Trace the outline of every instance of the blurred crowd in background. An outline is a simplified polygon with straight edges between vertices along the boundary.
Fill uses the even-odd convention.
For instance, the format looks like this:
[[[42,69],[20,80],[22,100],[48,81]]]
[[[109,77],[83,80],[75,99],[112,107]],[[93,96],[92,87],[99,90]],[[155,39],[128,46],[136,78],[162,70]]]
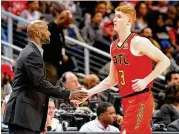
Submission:
[[[179,2],[177,1],[102,1],[82,1],[62,0],[58,1],[1,1],[1,8],[13,14],[21,17],[29,21],[37,20],[41,19],[47,22],[49,30],[51,33],[51,43],[43,45],[44,53],[43,57],[46,64],[47,72],[47,77],[52,84],[73,90],[78,90],[84,85],[88,90],[99,83],[101,79],[95,74],[84,75],[83,77],[79,79],[76,74],[78,72],[75,67],[75,62],[65,51],[66,44],[64,36],[68,36],[82,42],[106,52],[109,53],[111,43],[118,38],[116,33],[113,28],[114,9],[118,6],[126,4],[129,4],[135,7],[137,14],[137,19],[132,28],[132,32],[134,32],[149,39],[152,43],[166,54],[169,58],[171,62],[171,66],[162,74],[165,78],[165,80],[162,84],[164,85],[164,89],[154,96],[156,100],[155,103],[155,108],[154,117],[159,117],[153,121],[156,122],[162,117],[162,122],[166,127],[176,120],[179,125]],[[8,64],[1,64],[1,98],[3,100],[1,113],[3,116],[3,110],[12,91],[12,83],[14,75],[13,70]],[[88,101],[84,102],[81,106],[95,107],[99,102],[104,101],[99,94],[91,97]],[[49,107],[53,110],[58,109],[64,106],[71,105],[67,102],[63,102],[62,100],[49,101]],[[18,21],[14,26],[17,30],[14,32],[21,34],[22,32],[26,33],[26,25]],[[18,46],[24,49],[27,40],[22,40],[14,34],[14,40],[13,44]],[[2,26],[1,33],[1,39],[7,42],[7,34]],[[1,16],[2,23],[6,23],[7,18],[5,16]],[[49,117],[47,123],[50,123],[53,119]],[[62,128],[58,128],[59,131],[65,130]],[[26,38],[27,34],[23,34],[24,38]],[[102,96],[104,95],[109,96],[102,92]],[[175,129],[179,131],[179,127]],[[53,130],[52,127],[49,131]],[[74,46],[78,49],[78,46]],[[92,101],[97,103],[91,103]],[[53,117],[54,113],[52,113]]]

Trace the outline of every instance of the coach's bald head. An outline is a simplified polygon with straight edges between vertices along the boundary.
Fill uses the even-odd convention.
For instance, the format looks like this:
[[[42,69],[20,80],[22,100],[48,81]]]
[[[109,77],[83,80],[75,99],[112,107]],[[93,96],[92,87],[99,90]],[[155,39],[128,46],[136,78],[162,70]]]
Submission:
[[[28,35],[31,40],[35,42],[39,45],[42,46],[42,44],[48,44],[50,41],[50,32],[48,31],[48,27],[46,23],[45,22],[40,20],[35,20],[37,21],[33,21],[28,25],[27,30]]]

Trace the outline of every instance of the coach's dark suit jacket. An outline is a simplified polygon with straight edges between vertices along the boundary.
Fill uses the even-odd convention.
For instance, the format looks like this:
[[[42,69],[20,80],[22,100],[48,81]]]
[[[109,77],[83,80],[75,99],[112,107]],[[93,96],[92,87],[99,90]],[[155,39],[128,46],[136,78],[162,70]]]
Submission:
[[[48,102],[49,96],[51,96],[59,98],[59,97],[67,100],[69,98],[70,92],[69,90],[63,90],[58,87],[56,87],[51,84],[47,81],[45,79],[45,68],[43,58],[41,55],[39,50],[36,45],[31,42],[28,43],[28,44],[22,51],[17,59],[15,70],[15,76],[14,81],[12,86],[13,88],[13,92],[7,104],[4,115],[4,123],[7,124],[11,125],[12,124],[16,124],[21,126],[25,128],[28,128],[35,131],[42,131],[44,128],[46,120],[48,107]]]

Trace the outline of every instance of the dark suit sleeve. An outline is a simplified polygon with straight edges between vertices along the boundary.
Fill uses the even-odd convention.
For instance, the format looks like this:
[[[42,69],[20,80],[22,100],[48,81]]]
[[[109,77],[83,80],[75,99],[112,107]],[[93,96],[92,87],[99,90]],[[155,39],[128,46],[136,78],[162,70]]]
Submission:
[[[43,60],[39,55],[34,52],[28,55],[26,59],[25,65],[29,79],[39,92],[46,94],[50,96],[62,98],[66,100],[69,98],[70,92],[69,90],[64,90],[59,87],[53,86],[50,82],[45,79],[44,68],[43,69],[44,64]]]

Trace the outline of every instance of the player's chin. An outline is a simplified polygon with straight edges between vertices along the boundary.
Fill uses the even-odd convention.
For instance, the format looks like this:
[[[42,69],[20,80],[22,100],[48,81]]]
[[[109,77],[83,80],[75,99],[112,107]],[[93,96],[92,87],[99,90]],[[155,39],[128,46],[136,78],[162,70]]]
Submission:
[[[117,29],[115,25],[114,27],[114,31],[117,31]]]
[[[139,90],[135,90],[135,92],[139,92],[141,90],[137,89]]]

